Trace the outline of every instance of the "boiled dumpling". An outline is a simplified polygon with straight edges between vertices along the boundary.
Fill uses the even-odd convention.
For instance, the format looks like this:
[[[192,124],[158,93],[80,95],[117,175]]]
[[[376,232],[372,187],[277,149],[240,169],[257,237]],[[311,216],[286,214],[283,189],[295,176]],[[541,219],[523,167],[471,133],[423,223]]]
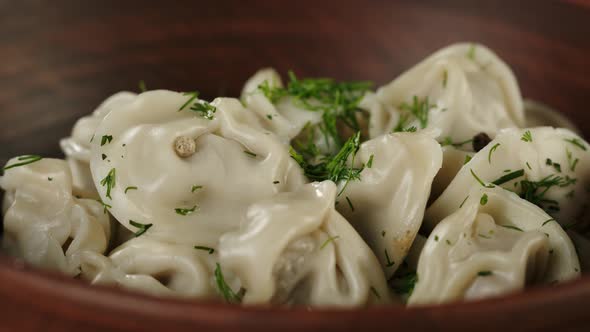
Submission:
[[[90,171],[91,142],[95,139],[94,134],[98,125],[107,114],[113,109],[131,102],[135,99],[136,94],[129,92],[118,92],[105,100],[99,106],[91,115],[82,118],[78,120],[72,130],[71,136],[61,140],[60,145],[72,172],[74,194],[87,198],[98,198],[98,194],[94,185]]]
[[[497,137],[465,164],[447,188],[427,210],[425,216],[425,226],[429,231],[441,220],[455,211],[466,198],[470,190],[475,187],[499,185],[508,190],[514,191],[526,199],[540,206],[562,224],[570,226],[577,224],[583,225],[587,221],[582,217],[586,209],[587,193],[586,186],[590,180],[590,157],[587,149],[589,144],[568,129],[556,129],[548,127],[528,129],[507,129],[500,132]]]
[[[353,167],[360,168],[365,165],[358,180],[340,183],[341,191],[337,206],[338,210],[355,228],[376,254],[387,276],[391,276],[400,265],[408,252],[420,227],[433,179],[441,167],[442,159],[441,147],[434,139],[424,133],[398,133],[383,135],[363,143],[354,159]]]
[[[522,289],[528,284],[535,283],[549,284],[573,279],[580,275],[580,268],[576,252],[569,238],[557,222],[538,207],[520,198],[515,194],[501,188],[474,188],[461,207],[438,224],[430,235],[421,253],[418,265],[418,281],[409,300],[409,305],[424,304],[432,304],[464,299],[474,299],[495,296]]]
[[[449,46],[435,53],[412,68],[390,83],[378,89],[375,94],[369,93],[360,105],[371,113],[369,129],[370,136],[375,137],[384,133],[406,130],[413,127],[417,129],[428,128],[440,128],[440,141],[447,139],[457,142],[463,142],[482,132],[494,137],[499,129],[511,127],[522,127],[524,123],[523,105],[519,87],[511,70],[497,55],[483,45],[462,43]]]
[[[82,278],[96,285],[115,285],[127,289],[157,296],[212,298],[218,295],[212,279],[213,271],[213,258],[207,251],[197,250],[192,246],[165,243],[141,235],[125,243],[111,252],[108,257],[92,252],[83,252],[81,259]]]
[[[294,192],[280,194],[252,205],[248,210],[244,226],[238,231],[226,234],[221,237],[219,248],[220,262],[224,269],[233,272],[241,281],[246,292],[243,300],[245,304],[275,303],[288,304],[301,304],[315,306],[360,306],[370,303],[386,302],[389,298],[386,282],[377,259],[360,237],[341,215],[334,208],[334,202],[337,192],[335,184],[329,180],[324,182],[308,184]]]
[[[241,217],[250,204],[280,192],[293,190],[305,182],[300,167],[290,158],[287,150],[273,134],[262,130],[258,119],[235,99],[218,98],[212,104],[196,99],[196,95],[161,90],[143,93],[132,102],[112,110],[99,125],[94,143],[91,164],[94,181],[102,199],[119,222],[133,232],[148,228],[147,233],[156,239],[173,243],[198,244],[213,247],[221,234],[239,227]],[[102,145],[101,137],[109,137]]]
[[[9,252],[36,266],[59,271],[72,276],[79,274],[79,255],[85,251],[103,253],[107,248],[110,236],[110,221],[101,204],[93,200],[75,198],[72,193],[72,177],[66,161],[54,159],[44,159],[22,166],[11,168],[9,167],[22,162],[23,156],[9,160],[4,176],[0,177],[0,187],[6,191],[4,206],[4,244]]]

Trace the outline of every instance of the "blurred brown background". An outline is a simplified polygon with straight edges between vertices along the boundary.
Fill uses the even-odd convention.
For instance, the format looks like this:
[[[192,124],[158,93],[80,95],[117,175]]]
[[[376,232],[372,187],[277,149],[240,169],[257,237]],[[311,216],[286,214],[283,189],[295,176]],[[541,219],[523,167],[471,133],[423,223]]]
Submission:
[[[76,118],[92,111],[105,97],[119,90],[137,90],[138,80],[144,80],[150,89],[200,90],[207,99],[222,95],[237,96],[245,79],[261,66],[274,66],[283,74],[291,68],[299,75],[372,80],[377,86],[389,81],[433,51],[456,41],[479,41],[494,49],[514,70],[519,80],[524,96],[541,100],[569,114],[590,106],[590,3],[583,0],[565,2],[543,1],[291,1],[127,1],[105,0],[99,1],[26,0],[22,1],[0,1],[0,164],[11,156],[32,153],[59,156],[58,139],[68,134]],[[590,123],[578,123],[586,133],[590,133]]]

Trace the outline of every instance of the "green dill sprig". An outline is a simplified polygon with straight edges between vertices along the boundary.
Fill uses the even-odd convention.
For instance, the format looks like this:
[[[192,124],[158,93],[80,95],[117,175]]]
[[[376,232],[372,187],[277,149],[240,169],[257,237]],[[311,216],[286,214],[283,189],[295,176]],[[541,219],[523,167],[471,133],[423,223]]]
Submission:
[[[392,276],[388,281],[390,286],[396,294],[401,295],[405,295],[410,296],[412,293],[418,280],[419,280],[417,272],[410,272],[400,276]]]
[[[110,199],[112,199],[111,195],[111,191],[116,185],[116,169],[112,168],[102,181],[100,182],[101,186],[106,186],[107,190],[106,193],[106,197]]]
[[[480,271],[476,274],[479,276],[491,276],[493,274],[492,271],[488,270],[483,270],[485,271]]]
[[[552,221],[557,221],[553,218],[551,218],[547,220],[542,223],[541,227],[545,226],[546,224]]]
[[[572,172],[575,171],[576,166],[580,159],[576,158],[574,160],[572,152],[568,149],[566,147],[566,154],[568,162],[568,165],[570,169]]]
[[[461,148],[463,145],[474,142],[473,141],[473,139],[469,139],[462,142],[453,142],[451,137],[449,136],[448,136],[444,138],[443,142],[440,143],[442,147],[447,146],[452,146],[456,148]]]
[[[405,102],[400,105],[399,108],[402,112],[396,126],[393,130],[393,132],[398,132],[405,131],[404,129],[410,121],[412,117],[418,120],[419,124],[422,129],[426,128],[428,124],[428,118],[430,109],[436,106],[430,104],[427,96],[423,99],[419,99],[418,96],[413,96],[411,105]]]
[[[499,225],[499,226],[509,229],[517,231],[524,232],[521,228],[511,225]]]
[[[3,171],[11,169],[17,167],[23,166],[34,163],[43,159],[41,156],[35,155],[27,155],[23,156],[17,157],[17,161],[19,161],[19,162],[9,165],[5,166],[2,170],[1,174],[0,175],[1,176],[4,174]]]
[[[193,193],[198,190],[202,189],[204,187],[201,185],[193,185],[191,189],[191,193]]]
[[[533,140],[532,135],[530,131],[531,130],[526,130],[528,131],[525,131],[521,138],[522,141],[527,142],[532,142]]]
[[[480,205],[485,206],[487,204],[488,200],[488,196],[487,194],[483,194],[480,200]]]
[[[540,207],[547,212],[559,211],[559,203],[554,200],[546,199],[545,196],[548,190],[554,187],[566,187],[574,184],[578,181],[568,176],[563,177],[552,174],[538,181],[524,180],[520,181],[521,190],[520,197]]]
[[[138,222],[132,221],[134,220],[129,220],[129,224],[134,227],[138,228],[138,229],[134,234],[135,237],[138,237],[142,235],[149,229],[154,225],[152,224],[143,224]]]
[[[100,199],[97,199],[97,203],[98,201],[103,207],[103,213],[106,214],[108,210],[108,209],[112,208],[112,206],[108,204],[107,204]]]
[[[582,142],[579,138],[572,138],[570,139],[564,139],[564,141],[568,142],[585,151],[587,150],[587,148]]]
[[[320,130],[325,136],[327,142],[331,141],[335,142],[337,149],[341,146],[343,141],[336,128],[338,122],[345,124],[355,132],[360,130],[360,126],[355,115],[360,111],[358,105],[367,91],[371,88],[372,82],[337,82],[331,79],[325,78],[310,78],[298,79],[292,71],[288,71],[289,81],[286,88],[275,86],[271,86],[268,81],[264,81],[259,87],[262,92],[272,103],[276,103],[283,97],[290,96],[293,100],[294,104],[306,110],[323,112],[322,117],[322,122],[319,126]]]
[[[471,168],[470,171],[472,175],[479,184],[485,188],[492,188],[495,186],[492,184],[485,184],[475,173]]]
[[[445,88],[446,88],[448,80],[448,71],[445,69],[443,72],[442,87]]]
[[[179,108],[179,112],[185,110],[190,104],[189,110],[198,113],[202,117],[208,120],[212,120],[216,111],[216,107],[205,101],[198,100],[199,92],[197,91],[190,92],[185,92],[182,94],[190,98]]]
[[[250,151],[246,150],[242,151],[249,156],[253,158],[256,158],[257,156],[258,155]]]
[[[546,161],[546,165],[551,166],[558,172],[560,173],[562,172],[561,167],[562,166],[558,163],[553,162],[550,158],[547,158]]]
[[[395,262],[391,260],[388,254],[388,252],[386,248],[384,251],[386,259],[386,267],[391,267],[395,265]]]
[[[371,168],[372,168],[374,158],[374,154],[371,154],[369,159],[366,164],[366,167],[370,169]]]
[[[324,249],[329,243],[333,242],[338,239],[341,238],[337,235],[335,236],[331,236],[326,240],[324,242],[320,247],[320,250]]]
[[[200,116],[208,120],[212,120],[214,117],[215,112],[216,114],[216,107],[209,103],[205,101],[201,101],[199,102],[195,102],[190,108],[190,110],[199,113]]]
[[[176,213],[183,216],[187,216],[195,212],[198,206],[196,205],[193,206],[193,207],[189,209],[185,208],[176,208],[174,209]]]
[[[193,91],[191,92],[184,92],[183,95],[188,96],[189,96],[189,99],[179,108],[179,112],[183,110],[190,104],[199,97],[199,92],[197,91]]]
[[[142,92],[146,92],[147,90],[146,84],[144,80],[140,80],[138,83],[139,91]]]
[[[466,57],[471,60],[475,61],[476,44],[471,44],[466,54]]]
[[[497,185],[501,185],[524,175],[525,174],[524,169],[520,169],[520,170],[513,171],[509,173],[504,175],[492,182],[492,184]]]
[[[126,195],[128,191],[133,190],[138,190],[138,187],[134,186],[130,186],[126,188],[124,192]]]
[[[194,246],[194,249],[198,250],[202,250],[206,251],[210,254],[213,254],[215,251],[215,249],[210,247],[202,246]]]
[[[469,197],[470,196],[466,196],[465,198],[459,206],[459,208],[463,208],[462,207],[465,203]]]
[[[463,165],[464,163],[464,165],[468,163],[472,158],[472,156],[468,155],[466,155],[465,158]]]
[[[106,144],[111,143],[112,139],[113,141],[113,136],[111,135],[103,135],[101,139],[101,146],[104,146]]]
[[[494,151],[501,145],[500,143],[496,143],[494,146],[493,145],[489,151],[488,156],[488,160],[491,165],[491,158]]]
[[[234,304],[238,304],[242,302],[243,295],[245,294],[245,289],[242,288],[237,294],[231,288],[226,282],[219,263],[216,263],[216,268],[214,274],[217,287],[222,296],[223,296],[227,303]]]
[[[332,157],[323,158],[319,163],[312,164],[304,158],[302,154],[298,153],[292,146],[290,149],[290,155],[300,166],[304,170],[304,174],[312,181],[319,181],[330,180],[336,183],[342,181],[346,181],[343,187],[340,191],[338,195],[342,193],[350,181],[360,179],[360,174],[364,168],[364,166],[360,168],[350,167],[346,164],[350,156],[352,159],[352,164],[354,164],[354,160],[360,146],[360,132],[358,132],[348,139],[338,153]]]

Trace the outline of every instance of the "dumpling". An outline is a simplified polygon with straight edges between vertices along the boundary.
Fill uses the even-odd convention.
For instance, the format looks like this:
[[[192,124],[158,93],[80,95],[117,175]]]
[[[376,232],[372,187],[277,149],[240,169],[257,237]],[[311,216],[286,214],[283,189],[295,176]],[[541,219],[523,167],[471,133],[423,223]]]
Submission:
[[[383,135],[363,143],[354,159],[353,167],[360,168],[365,165],[358,180],[340,183],[341,192],[338,202],[337,208],[359,233],[376,254],[387,276],[391,276],[400,265],[408,252],[417,233],[421,226],[433,179],[441,167],[442,161],[441,147],[433,138],[423,133],[396,133]]]
[[[220,238],[219,249],[220,264],[223,268],[234,273],[241,281],[246,290],[243,300],[245,304],[273,303],[278,304],[300,304],[312,306],[339,306],[348,307],[387,302],[389,297],[386,282],[376,257],[356,232],[333,207],[337,192],[336,185],[330,181],[308,184],[294,192],[282,193],[252,205],[248,210],[246,220],[240,230],[225,234]]]
[[[114,250],[106,257],[94,252],[84,252],[81,256],[81,277],[95,285],[114,285],[127,289],[157,296],[165,296],[195,298],[203,299],[216,297],[217,293],[212,283],[213,259],[207,251],[193,249],[193,246],[173,244],[157,241],[145,236],[141,236],[130,240]]]
[[[107,114],[113,109],[125,104],[132,102],[135,98],[136,94],[129,92],[119,92],[104,100],[91,115],[79,119],[74,126],[70,137],[65,138],[60,141],[61,148],[65,156],[72,173],[74,194],[86,198],[98,198],[98,194],[92,180],[90,169],[91,143],[94,139],[94,134],[98,125]]]
[[[113,109],[100,124],[96,132],[91,163],[93,178],[102,199],[119,222],[133,232],[149,227],[147,233],[155,239],[175,243],[215,246],[221,234],[239,227],[242,216],[250,204],[280,192],[293,190],[306,181],[299,166],[290,158],[287,150],[274,135],[261,129],[258,119],[235,99],[219,98],[210,104],[197,99],[195,95],[161,90],[146,92],[138,96],[135,101]],[[102,137],[108,137],[102,145]]]
[[[35,266],[59,271],[72,276],[79,274],[79,257],[82,252],[87,251],[102,253],[106,250],[110,236],[110,221],[101,204],[97,201],[85,199],[76,199],[72,194],[72,177],[66,161],[54,159],[44,159],[21,166],[11,168],[11,166],[22,162],[23,156],[9,160],[4,176],[0,177],[0,187],[6,191],[4,219],[4,246],[8,246],[8,251]]]
[[[587,204],[588,193],[586,188],[590,178],[590,157],[588,153],[588,143],[572,132],[566,129],[556,129],[548,127],[526,129],[507,129],[500,132],[497,137],[475,155],[460,171],[440,197],[427,209],[424,223],[427,230],[431,230],[441,220],[455,211],[466,198],[471,188],[484,185],[488,186],[499,185],[508,190],[514,191],[524,198],[541,207],[556,219],[563,225],[583,224],[587,222],[583,217]]]
[[[439,223],[430,235],[420,257],[418,264],[418,280],[408,303],[412,305],[423,304],[432,304],[464,299],[468,300],[495,296],[523,289],[526,285],[536,283],[548,284],[572,279],[580,276],[580,267],[574,246],[558,223],[538,207],[520,198],[515,194],[501,188],[474,188],[462,207]]]
[[[549,126],[557,128],[566,128],[578,134],[582,133],[577,126],[561,113],[540,102],[532,100],[528,100],[524,99],[525,123],[525,127],[532,128],[532,127]]]
[[[495,54],[483,45],[462,43],[449,46],[433,54],[388,84],[378,89],[376,93],[368,93],[360,106],[371,113],[369,128],[370,137],[375,137],[384,133],[406,130],[412,127],[419,129],[426,128],[440,128],[440,140],[450,139],[454,142],[463,142],[482,132],[493,138],[501,128],[522,127],[524,123],[523,102],[517,82],[510,68]]]

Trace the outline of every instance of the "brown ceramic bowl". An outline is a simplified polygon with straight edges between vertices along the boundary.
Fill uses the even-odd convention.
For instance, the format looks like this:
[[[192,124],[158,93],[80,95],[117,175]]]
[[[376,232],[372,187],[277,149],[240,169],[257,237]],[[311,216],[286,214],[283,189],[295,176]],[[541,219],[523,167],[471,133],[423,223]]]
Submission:
[[[151,89],[164,87],[184,91],[199,89],[207,99],[220,95],[237,96],[244,80],[261,66],[273,66],[283,73],[290,68],[300,75],[372,80],[378,85],[388,82],[402,71],[439,48],[456,41],[478,41],[491,47],[514,69],[525,97],[541,100],[571,116],[586,135],[590,136],[589,96],[590,92],[590,4],[583,0],[565,2],[547,1],[446,1],[396,2],[294,1],[290,3],[275,1],[216,1],[212,4],[197,4],[191,1],[75,1],[55,0],[51,1],[16,1],[0,4],[0,165],[11,156],[30,153],[59,156],[58,140],[68,134],[75,120],[93,109],[103,98],[118,90],[136,90],[138,80],[144,80]],[[345,311],[266,308],[242,308],[210,303],[153,298],[112,289],[88,286],[79,281],[26,267],[10,258],[0,256],[0,331],[273,331],[371,331],[444,330],[453,331],[552,330],[590,330],[590,277],[549,288],[535,289],[505,297],[478,302],[411,309],[396,306]]]

